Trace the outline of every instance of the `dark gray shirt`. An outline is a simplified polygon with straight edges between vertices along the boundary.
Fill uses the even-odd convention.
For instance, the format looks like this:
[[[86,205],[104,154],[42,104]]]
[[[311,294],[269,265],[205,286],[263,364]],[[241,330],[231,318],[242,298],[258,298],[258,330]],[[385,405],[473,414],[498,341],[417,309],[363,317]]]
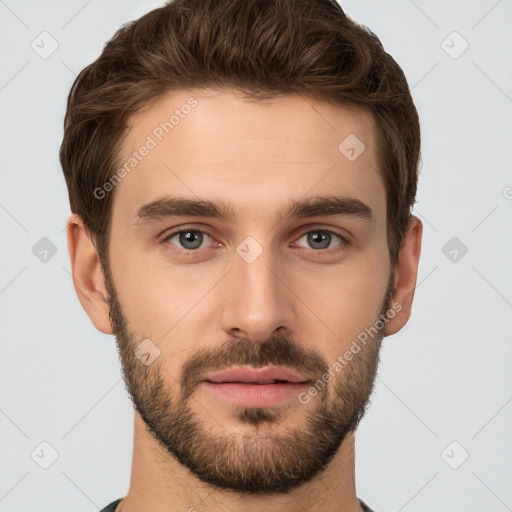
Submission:
[[[115,512],[116,508],[123,498],[121,498],[111,503],[100,512]],[[361,506],[364,512],[375,512],[366,505],[362,500],[358,499]]]

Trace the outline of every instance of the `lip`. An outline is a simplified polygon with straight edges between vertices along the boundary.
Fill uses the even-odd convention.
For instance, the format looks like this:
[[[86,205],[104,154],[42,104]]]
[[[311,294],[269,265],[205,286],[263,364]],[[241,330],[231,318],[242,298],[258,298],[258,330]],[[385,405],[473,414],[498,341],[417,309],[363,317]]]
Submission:
[[[298,394],[309,386],[309,380],[302,375],[288,368],[276,367],[268,367],[259,369],[244,367],[239,367],[213,373],[207,374],[202,383],[204,387],[217,396],[233,404],[248,407],[269,407],[296,398]]]
[[[261,368],[239,367],[235,367],[217,372],[207,374],[203,380],[215,383],[234,383],[232,382],[255,384],[268,384],[276,380],[281,381],[285,381],[289,383],[305,383],[309,380],[304,376],[288,368],[282,367],[267,367]]]
[[[273,384],[258,384],[237,382],[215,383],[208,381],[202,382],[203,387],[218,397],[231,403],[232,404],[247,407],[269,407],[277,405],[283,402],[292,400],[297,398],[302,391],[306,390],[309,385],[307,382],[295,383],[288,382]]]

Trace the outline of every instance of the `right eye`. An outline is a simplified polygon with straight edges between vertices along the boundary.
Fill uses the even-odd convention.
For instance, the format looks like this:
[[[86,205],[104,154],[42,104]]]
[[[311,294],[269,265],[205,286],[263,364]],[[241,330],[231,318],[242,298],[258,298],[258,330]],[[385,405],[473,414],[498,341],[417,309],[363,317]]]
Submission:
[[[201,248],[201,245],[206,241],[213,239],[204,231],[196,229],[180,229],[182,230],[175,231],[165,237],[162,241],[163,243],[178,247],[177,252],[180,253],[194,252]]]

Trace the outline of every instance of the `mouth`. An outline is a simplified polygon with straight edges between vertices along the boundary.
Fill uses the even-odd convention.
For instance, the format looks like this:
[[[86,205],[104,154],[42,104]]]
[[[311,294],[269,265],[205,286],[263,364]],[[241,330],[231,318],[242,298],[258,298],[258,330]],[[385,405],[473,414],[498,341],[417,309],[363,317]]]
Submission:
[[[202,383],[208,390],[224,400],[239,405],[255,407],[268,407],[294,398],[311,383],[306,377],[290,369],[282,367],[267,367],[258,369],[250,367],[237,367],[205,375]]]
[[[279,382],[300,383],[309,382],[306,377],[290,369],[282,367],[266,367],[262,368],[242,367],[229,368],[229,369],[207,374],[203,380],[214,383],[225,383],[234,382],[252,384],[269,384]]]
[[[210,381],[208,382],[219,383],[241,383],[254,385],[269,384],[282,383],[286,383],[290,381],[285,380],[273,379],[271,380],[251,381],[230,381],[222,382]]]

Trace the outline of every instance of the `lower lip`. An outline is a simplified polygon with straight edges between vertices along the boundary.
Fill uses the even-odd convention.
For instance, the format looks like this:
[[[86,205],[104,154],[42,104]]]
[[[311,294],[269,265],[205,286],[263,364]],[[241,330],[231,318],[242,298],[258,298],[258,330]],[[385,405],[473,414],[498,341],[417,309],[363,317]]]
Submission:
[[[231,383],[215,383],[207,381],[203,381],[204,386],[217,395],[235,404],[250,407],[264,407],[276,405],[284,401],[296,398],[299,393],[308,387],[308,382],[293,383],[289,382],[283,383],[257,384],[252,384],[235,382]]]

